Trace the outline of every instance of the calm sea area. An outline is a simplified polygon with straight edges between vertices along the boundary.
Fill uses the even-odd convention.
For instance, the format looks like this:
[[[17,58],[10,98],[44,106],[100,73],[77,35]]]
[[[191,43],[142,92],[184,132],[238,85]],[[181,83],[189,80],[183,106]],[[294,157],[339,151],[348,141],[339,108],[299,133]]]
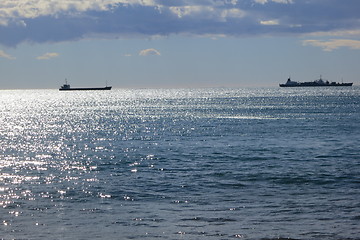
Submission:
[[[0,90],[0,239],[204,239],[208,240],[229,239],[261,240],[282,239],[313,240],[360,240],[360,86],[347,87],[289,88],[268,88],[234,89],[230,88],[204,89],[115,89],[107,91],[61,92],[57,90]]]

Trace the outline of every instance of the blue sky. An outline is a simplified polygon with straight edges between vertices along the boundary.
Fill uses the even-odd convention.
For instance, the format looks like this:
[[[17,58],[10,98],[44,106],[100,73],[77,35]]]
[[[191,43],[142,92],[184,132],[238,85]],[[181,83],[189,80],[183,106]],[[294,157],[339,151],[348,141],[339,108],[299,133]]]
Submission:
[[[314,80],[320,75],[332,81],[350,81],[360,85],[360,1],[356,0],[65,0],[1,0],[0,5],[0,89],[32,88],[58,88],[66,77],[73,86],[101,86],[107,84],[120,88],[226,87],[274,87],[291,75],[293,80],[304,81]]]

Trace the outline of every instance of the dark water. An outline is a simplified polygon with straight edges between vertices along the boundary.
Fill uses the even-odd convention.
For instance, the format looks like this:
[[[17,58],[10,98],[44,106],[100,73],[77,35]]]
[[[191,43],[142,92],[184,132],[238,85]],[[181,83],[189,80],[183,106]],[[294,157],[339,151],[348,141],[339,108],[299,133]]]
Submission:
[[[360,87],[343,88],[271,89],[117,90],[102,92],[60,92],[53,90],[0,91],[0,239],[252,239],[313,239],[354,240],[360,238]]]

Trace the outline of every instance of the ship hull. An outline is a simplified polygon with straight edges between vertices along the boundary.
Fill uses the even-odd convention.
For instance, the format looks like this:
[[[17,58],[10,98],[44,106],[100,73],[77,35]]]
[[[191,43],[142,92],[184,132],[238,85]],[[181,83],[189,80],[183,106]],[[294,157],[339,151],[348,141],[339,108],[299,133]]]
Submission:
[[[296,84],[279,84],[280,87],[338,87],[347,86],[351,86],[354,84],[352,83],[345,83],[329,84],[325,84],[307,83],[300,83]]]
[[[59,91],[87,91],[102,90],[111,90],[112,87],[110,85],[109,87],[95,88],[60,88]]]

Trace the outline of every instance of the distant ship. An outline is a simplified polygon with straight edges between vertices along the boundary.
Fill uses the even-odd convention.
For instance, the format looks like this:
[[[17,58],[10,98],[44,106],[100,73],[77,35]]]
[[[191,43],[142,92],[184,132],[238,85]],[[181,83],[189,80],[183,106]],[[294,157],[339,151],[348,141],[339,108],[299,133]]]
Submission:
[[[72,88],[71,89],[70,84],[67,83],[67,79],[65,83],[65,84],[62,85],[59,89],[59,91],[80,91],[97,90],[111,90],[112,87],[110,86],[103,87],[89,88]]]
[[[339,86],[351,86],[354,84],[352,83],[341,83],[325,81],[320,77],[320,79],[310,82],[300,82],[292,81],[290,78],[290,76],[285,84],[279,84],[280,87],[314,87]]]

